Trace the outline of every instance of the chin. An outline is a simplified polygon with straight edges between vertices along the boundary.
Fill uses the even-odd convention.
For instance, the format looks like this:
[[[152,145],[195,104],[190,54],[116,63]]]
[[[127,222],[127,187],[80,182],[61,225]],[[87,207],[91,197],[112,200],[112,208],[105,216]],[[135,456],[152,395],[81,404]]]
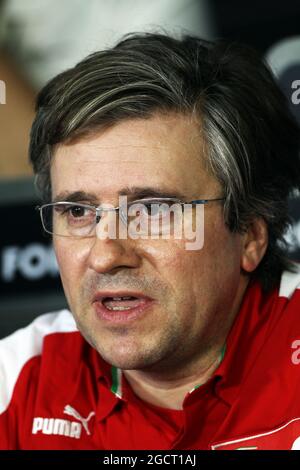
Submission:
[[[134,370],[143,369],[151,366],[156,363],[156,358],[151,355],[145,356],[145,354],[139,354],[138,352],[132,353],[134,352],[127,353],[120,351],[116,353],[116,350],[112,353],[104,351],[103,352],[103,348],[96,348],[101,357],[108,363],[120,369],[127,370]]]

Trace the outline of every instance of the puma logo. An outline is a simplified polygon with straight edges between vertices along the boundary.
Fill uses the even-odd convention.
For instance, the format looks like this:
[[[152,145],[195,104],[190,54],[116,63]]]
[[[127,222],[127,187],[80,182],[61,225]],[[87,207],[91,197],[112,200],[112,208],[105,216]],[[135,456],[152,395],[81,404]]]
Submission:
[[[71,416],[81,422],[81,423],[87,434],[88,435],[90,435],[91,434],[88,428],[88,423],[91,418],[95,415],[95,412],[91,411],[87,417],[88,418],[83,418],[79,413],[79,412],[69,405],[66,405],[64,409],[64,414]]]

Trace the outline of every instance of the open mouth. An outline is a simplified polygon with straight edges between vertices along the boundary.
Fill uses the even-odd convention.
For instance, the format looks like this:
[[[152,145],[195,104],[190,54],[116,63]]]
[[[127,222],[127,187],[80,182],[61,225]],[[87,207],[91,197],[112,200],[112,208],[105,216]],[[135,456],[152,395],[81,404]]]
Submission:
[[[128,295],[131,293],[121,292],[115,295],[104,295],[107,293],[100,293],[96,295],[93,301],[94,308],[97,314],[100,319],[112,322],[125,322],[134,320],[143,315],[148,308],[154,303],[154,299],[144,296],[139,293],[135,295]]]
[[[102,305],[107,309],[113,311],[123,311],[132,309],[137,307],[141,305],[145,299],[139,298],[132,296],[123,296],[121,297],[104,297],[102,300]]]

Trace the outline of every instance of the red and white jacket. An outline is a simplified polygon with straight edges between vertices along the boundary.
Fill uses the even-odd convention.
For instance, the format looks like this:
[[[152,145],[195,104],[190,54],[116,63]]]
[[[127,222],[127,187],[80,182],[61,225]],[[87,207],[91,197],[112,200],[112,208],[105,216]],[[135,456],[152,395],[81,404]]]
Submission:
[[[190,391],[185,398],[182,410],[165,409],[144,402],[134,394],[121,371],[106,363],[84,339],[76,328],[72,315],[66,310],[41,316],[27,327],[0,341],[0,449],[169,449],[300,449],[300,271],[296,273],[283,273],[280,285],[268,295],[264,295],[258,282],[252,280],[247,289],[241,307],[227,339],[223,359],[210,380],[205,384]]]

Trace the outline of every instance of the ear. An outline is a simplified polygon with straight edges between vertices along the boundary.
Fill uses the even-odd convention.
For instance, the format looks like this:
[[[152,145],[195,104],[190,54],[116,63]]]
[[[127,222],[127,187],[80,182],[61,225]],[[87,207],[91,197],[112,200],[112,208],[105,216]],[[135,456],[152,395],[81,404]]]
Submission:
[[[254,271],[259,264],[263,257],[266,251],[268,244],[268,231],[266,223],[263,219],[257,218],[248,226],[247,232],[243,235],[242,239],[241,262],[241,267],[244,271],[249,272]]]

